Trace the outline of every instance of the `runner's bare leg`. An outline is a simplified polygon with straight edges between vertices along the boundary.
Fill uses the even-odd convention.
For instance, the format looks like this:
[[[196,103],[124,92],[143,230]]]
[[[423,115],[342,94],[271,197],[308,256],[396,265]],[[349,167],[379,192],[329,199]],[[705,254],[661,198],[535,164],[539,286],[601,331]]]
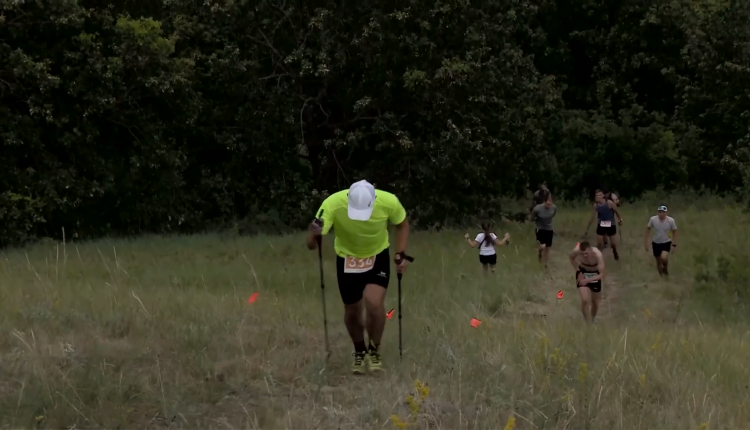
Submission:
[[[591,300],[591,290],[587,287],[579,287],[578,290],[581,300],[581,307],[582,313],[586,322],[588,323],[592,321],[591,310],[592,305]]]
[[[591,299],[592,297],[591,306],[591,321],[593,322],[598,312],[599,306],[601,299],[601,293],[597,293],[591,292]]]
[[[609,237],[610,244],[612,249],[613,253],[618,253],[619,241],[618,235],[614,235]]]
[[[366,328],[370,341],[377,346],[380,344],[384,330],[386,317],[385,314],[384,301],[387,290],[381,286],[374,284],[369,284],[365,286],[364,299],[366,314]]]
[[[662,260],[660,256],[656,256],[658,257],[655,257],[657,269],[659,275],[663,275],[663,265]]]
[[[669,253],[665,251],[662,251],[661,256],[662,273],[667,274],[668,274],[668,261]]]
[[[344,322],[351,339],[355,344],[364,343],[364,325],[362,317],[363,301],[362,301],[349,305],[345,305],[345,311]]]

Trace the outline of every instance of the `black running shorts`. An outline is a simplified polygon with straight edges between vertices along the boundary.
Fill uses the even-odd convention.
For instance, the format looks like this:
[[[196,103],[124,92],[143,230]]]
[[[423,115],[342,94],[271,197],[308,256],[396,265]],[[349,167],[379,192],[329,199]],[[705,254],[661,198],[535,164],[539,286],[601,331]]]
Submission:
[[[671,250],[672,241],[664,243],[660,244],[654,243],[652,241],[652,249],[654,257],[660,257],[661,253],[665,250],[668,254]]]
[[[497,254],[494,254],[490,255],[479,255],[479,260],[482,265],[488,265],[495,266],[497,263]]]
[[[536,240],[540,245],[544,245],[549,248],[552,244],[554,234],[552,230],[548,230],[536,229]]]
[[[598,224],[597,226],[596,233],[598,236],[614,236],[617,234],[617,230],[616,226],[614,222],[611,223],[613,224],[609,227],[602,227],[602,226]]]
[[[358,273],[349,273],[345,270],[346,262],[345,257],[337,256],[337,277],[339,290],[342,300],[345,305],[350,305],[359,302],[363,297],[365,286],[369,284],[375,284],[387,289],[389,284],[390,276],[390,258],[389,249],[387,248],[376,256],[372,264],[372,268],[364,272]],[[354,262],[354,266],[358,265],[358,262]]]
[[[599,274],[599,270],[591,271],[586,269],[579,265],[579,270],[577,271],[575,276],[576,280],[576,284],[577,288],[582,288],[578,283],[578,274],[584,274],[584,276],[589,278],[595,276]],[[599,281],[590,283],[585,286],[595,293],[600,293],[602,288],[602,283],[600,279]]]

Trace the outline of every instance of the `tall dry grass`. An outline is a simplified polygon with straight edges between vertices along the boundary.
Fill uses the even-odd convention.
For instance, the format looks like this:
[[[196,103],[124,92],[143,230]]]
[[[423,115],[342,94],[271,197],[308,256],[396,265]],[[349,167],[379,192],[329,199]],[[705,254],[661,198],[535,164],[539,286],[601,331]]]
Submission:
[[[703,210],[686,201],[669,204],[683,237],[672,261],[670,282],[658,280],[651,255],[643,249],[643,231],[654,204],[624,206],[622,261],[616,264],[606,250],[610,273],[604,285],[605,296],[597,328],[585,329],[567,254],[584,230],[586,208],[560,208],[550,269],[543,273],[536,260],[532,226],[508,223],[495,230],[512,233],[512,245],[499,251],[498,274],[483,278],[476,253],[462,242],[463,232],[415,233],[409,251],[418,258],[403,280],[404,359],[398,360],[397,318],[388,321],[383,346],[386,373],[359,377],[348,374],[352,348],[344,328],[330,241],[325,244],[326,295],[333,356],[325,363],[317,256],[303,247],[303,236],[241,238],[215,235],[102,241],[82,244],[52,242],[0,254],[0,329],[0,420],[3,428],[420,428],[619,429],[650,428],[750,428],[748,325],[742,317],[742,289],[732,283],[743,276],[739,258],[749,242],[743,233],[748,217],[719,201]],[[385,309],[397,308],[395,275],[389,290]],[[726,277],[716,261],[717,254],[729,260]],[[483,321],[477,330],[468,325],[472,317]],[[246,303],[253,292],[259,292],[256,303]]]

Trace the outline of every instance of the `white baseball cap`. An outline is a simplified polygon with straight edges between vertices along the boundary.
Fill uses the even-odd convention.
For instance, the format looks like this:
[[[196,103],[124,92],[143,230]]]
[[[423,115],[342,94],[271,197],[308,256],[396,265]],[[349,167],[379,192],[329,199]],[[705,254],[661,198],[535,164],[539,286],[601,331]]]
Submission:
[[[376,197],[374,186],[364,179],[351,185],[348,194],[348,215],[350,219],[360,221],[365,221],[369,220],[372,214],[374,204]]]

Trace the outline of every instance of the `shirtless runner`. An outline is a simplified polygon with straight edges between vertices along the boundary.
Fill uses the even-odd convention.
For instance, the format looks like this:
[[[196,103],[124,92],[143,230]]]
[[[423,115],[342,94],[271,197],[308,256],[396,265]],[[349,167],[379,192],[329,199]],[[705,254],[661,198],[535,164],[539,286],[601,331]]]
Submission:
[[[576,271],[576,283],[581,300],[581,307],[584,318],[586,322],[590,323],[594,322],[598,309],[601,298],[602,281],[605,276],[605,264],[601,251],[595,247],[593,247],[586,241],[579,244],[569,255],[570,261]]]

